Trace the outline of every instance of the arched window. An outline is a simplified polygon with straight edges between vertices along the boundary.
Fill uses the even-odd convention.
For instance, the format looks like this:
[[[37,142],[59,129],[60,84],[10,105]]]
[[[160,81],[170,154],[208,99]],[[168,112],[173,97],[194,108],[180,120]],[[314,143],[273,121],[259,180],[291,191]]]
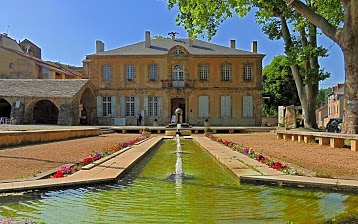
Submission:
[[[179,49],[174,49],[176,50],[172,51],[172,54],[177,55],[183,55],[186,53],[184,51]]]
[[[176,65],[173,67],[172,74],[172,79],[176,81],[183,81],[184,79],[184,66],[182,65]]]

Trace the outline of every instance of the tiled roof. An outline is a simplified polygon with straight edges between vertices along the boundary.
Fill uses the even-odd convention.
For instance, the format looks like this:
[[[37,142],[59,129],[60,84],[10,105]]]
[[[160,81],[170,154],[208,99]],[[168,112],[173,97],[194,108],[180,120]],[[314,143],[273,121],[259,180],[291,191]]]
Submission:
[[[0,79],[0,97],[6,97],[4,96],[15,97],[22,97],[26,96],[31,97],[62,97],[64,98],[69,97],[73,97],[85,84],[91,81],[84,79],[77,79],[79,80],[71,79],[64,80],[48,79]]]
[[[163,55],[167,54],[170,49],[175,46],[181,46],[185,48],[190,54],[195,55],[218,55],[243,56],[250,56],[263,57],[264,54],[255,53],[251,52],[223,46],[214,44],[207,42],[199,40],[193,40],[193,47],[189,47],[188,40],[186,39],[179,39],[175,40],[167,39],[152,39],[150,48],[145,48],[145,41],[111,50],[106,51],[97,53],[92,55],[114,56],[145,55]]]

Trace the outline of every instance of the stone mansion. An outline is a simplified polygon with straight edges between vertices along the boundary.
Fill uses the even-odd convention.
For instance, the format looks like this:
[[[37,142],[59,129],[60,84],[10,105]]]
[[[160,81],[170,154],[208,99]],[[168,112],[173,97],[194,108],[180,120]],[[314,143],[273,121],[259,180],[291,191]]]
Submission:
[[[174,34],[171,39],[151,39],[150,32],[145,31],[145,41],[111,50],[104,51],[104,42],[96,41],[96,54],[87,55],[83,63],[83,75],[89,79],[97,90],[96,109],[97,123],[103,125],[136,125],[136,117],[140,113],[143,118],[143,125],[152,125],[154,121],[159,125],[165,125],[171,122],[175,109],[179,108],[183,109],[183,122],[193,125],[202,126],[206,120],[211,126],[248,126],[261,125],[262,117],[262,60],[265,55],[257,53],[257,41],[252,42],[252,52],[236,49],[235,40],[231,40],[229,48],[199,40],[183,39],[177,39]]]

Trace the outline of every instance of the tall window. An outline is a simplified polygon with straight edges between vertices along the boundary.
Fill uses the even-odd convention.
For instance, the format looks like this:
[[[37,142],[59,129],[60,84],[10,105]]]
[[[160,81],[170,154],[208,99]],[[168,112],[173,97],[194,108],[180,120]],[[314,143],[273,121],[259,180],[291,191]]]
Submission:
[[[252,78],[252,74],[253,68],[252,70],[252,65],[248,64],[247,64],[243,66],[243,80],[246,81],[251,81],[253,77]]]
[[[134,112],[135,106],[135,97],[126,97],[126,116],[134,116],[135,114],[135,110]]]
[[[156,64],[150,64],[148,68],[149,72],[149,79],[150,81],[154,81],[158,80],[158,65]]]
[[[229,64],[223,64],[221,67],[221,80],[224,81],[229,81],[230,79],[231,69],[231,65]]]
[[[153,97],[149,97],[149,116],[159,116],[158,109],[158,97],[154,96]]]
[[[183,81],[184,79],[184,66],[182,65],[175,65],[173,68],[172,74],[173,78],[173,80],[178,81]]]
[[[126,67],[126,81],[134,81],[134,74],[135,70],[134,69],[134,65],[132,64],[127,64]]]
[[[102,68],[102,81],[111,81],[112,79],[111,70],[111,66],[109,65],[103,65]]]
[[[109,116],[111,114],[112,108],[111,101],[111,97],[102,97],[102,116]]]
[[[206,81],[208,80],[209,72],[209,65],[207,64],[200,64],[199,67],[199,80],[202,80]]]

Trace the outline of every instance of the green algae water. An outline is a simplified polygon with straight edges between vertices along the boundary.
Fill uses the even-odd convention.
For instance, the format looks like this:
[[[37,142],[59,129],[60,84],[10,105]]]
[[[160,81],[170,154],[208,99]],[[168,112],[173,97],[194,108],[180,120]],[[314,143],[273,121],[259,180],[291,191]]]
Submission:
[[[241,184],[235,176],[192,140],[182,140],[182,160],[184,177],[173,179],[170,174],[175,171],[175,166],[177,158],[175,140],[165,140],[127,174],[115,184],[51,191],[39,193],[35,196],[31,195],[4,197],[0,197],[0,219],[7,217],[23,221],[28,220],[49,223],[251,223],[322,223],[327,220],[331,220],[340,215],[358,213],[358,195],[343,193],[337,193]]]

